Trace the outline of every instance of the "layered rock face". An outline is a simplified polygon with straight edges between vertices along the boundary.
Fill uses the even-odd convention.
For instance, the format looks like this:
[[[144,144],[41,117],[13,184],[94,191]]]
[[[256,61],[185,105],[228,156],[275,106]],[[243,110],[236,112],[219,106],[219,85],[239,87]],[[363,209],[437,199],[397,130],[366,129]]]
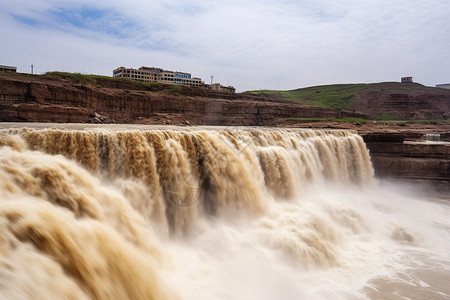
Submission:
[[[356,111],[366,114],[373,118],[379,117],[381,113],[391,115],[401,119],[441,119],[450,117],[450,90],[425,87],[419,84],[411,83],[406,84],[390,83],[379,84],[380,87],[374,88],[368,88],[354,98],[355,104],[353,107]]]
[[[337,117],[361,117],[361,114],[337,110],[306,106],[290,102],[277,100],[268,96],[245,94],[228,94],[199,88],[187,87],[176,89],[170,85],[161,85],[147,86],[127,81],[109,80],[97,80],[93,83],[85,84],[77,84],[56,76],[27,76],[19,74],[13,76],[0,75],[0,121],[57,122],[74,122],[78,123],[91,122],[99,122],[165,124],[228,125],[256,126],[261,125],[271,126],[281,119],[318,117],[322,118]]]
[[[450,147],[449,134],[438,135],[432,140],[426,140],[426,136],[418,136],[418,134],[372,133],[362,135],[370,152],[370,153],[375,172],[378,177],[390,177],[408,179],[422,179],[442,181],[447,182],[450,178]],[[432,139],[434,136],[430,134]]]

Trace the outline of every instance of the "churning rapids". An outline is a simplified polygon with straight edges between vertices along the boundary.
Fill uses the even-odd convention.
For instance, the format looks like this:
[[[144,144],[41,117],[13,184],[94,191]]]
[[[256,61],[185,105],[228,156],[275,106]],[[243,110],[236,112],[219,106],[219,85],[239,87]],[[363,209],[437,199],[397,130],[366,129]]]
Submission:
[[[2,125],[0,137],[0,299],[366,299],[450,299],[450,210],[447,194],[435,199],[411,188],[378,182],[374,177],[369,154],[361,137],[354,132],[258,128],[198,128],[59,125],[49,129],[47,125]]]

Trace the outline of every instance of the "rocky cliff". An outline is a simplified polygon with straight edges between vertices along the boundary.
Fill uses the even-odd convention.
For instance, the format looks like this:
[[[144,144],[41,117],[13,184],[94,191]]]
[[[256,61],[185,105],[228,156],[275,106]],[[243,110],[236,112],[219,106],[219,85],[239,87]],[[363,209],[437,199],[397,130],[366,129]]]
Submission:
[[[421,134],[417,132],[412,132],[408,133],[367,133],[362,135],[370,152],[372,162],[378,177],[391,177],[413,179],[422,179],[446,181],[450,180],[450,147],[449,134]]]
[[[355,113],[323,108],[311,107],[285,101],[281,101],[266,95],[236,94],[221,93],[200,88],[186,87],[177,87],[163,84],[147,85],[124,80],[98,79],[85,83],[75,83],[63,76],[48,75],[42,76],[35,76],[20,74],[2,74],[0,78],[0,121],[53,122],[70,122],[74,123],[99,122],[162,124],[231,125],[261,125],[272,126],[279,120],[287,118],[314,118],[344,117],[352,116],[359,117],[364,115]]]

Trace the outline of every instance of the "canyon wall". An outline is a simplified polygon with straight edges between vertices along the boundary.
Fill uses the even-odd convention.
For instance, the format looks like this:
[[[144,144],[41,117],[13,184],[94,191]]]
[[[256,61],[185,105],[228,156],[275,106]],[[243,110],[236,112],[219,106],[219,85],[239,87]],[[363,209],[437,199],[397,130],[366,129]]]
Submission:
[[[214,125],[273,126],[279,120],[290,118],[319,118],[360,117],[364,115],[351,112],[315,107],[311,107],[280,100],[263,95],[241,94],[230,94],[190,87],[181,87],[177,89],[173,86],[160,84],[148,86],[127,81],[111,80],[99,80],[86,84],[76,84],[63,78],[52,76],[30,76],[20,75],[0,75],[0,121],[52,122],[61,123],[69,122],[76,123],[94,122],[103,123],[113,122],[118,123],[173,124]]]

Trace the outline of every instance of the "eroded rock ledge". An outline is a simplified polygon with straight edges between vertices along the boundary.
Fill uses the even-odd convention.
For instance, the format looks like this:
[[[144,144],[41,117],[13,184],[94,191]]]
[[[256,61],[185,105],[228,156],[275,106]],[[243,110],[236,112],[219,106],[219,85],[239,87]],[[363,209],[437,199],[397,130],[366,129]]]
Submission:
[[[436,135],[434,140],[427,140],[427,134],[419,135],[421,134],[416,132],[409,134],[405,134],[385,133],[387,134],[374,133],[362,134],[370,153],[372,162],[377,176],[382,177],[392,177],[413,179],[446,180],[450,180],[450,142],[448,139],[448,134]]]

